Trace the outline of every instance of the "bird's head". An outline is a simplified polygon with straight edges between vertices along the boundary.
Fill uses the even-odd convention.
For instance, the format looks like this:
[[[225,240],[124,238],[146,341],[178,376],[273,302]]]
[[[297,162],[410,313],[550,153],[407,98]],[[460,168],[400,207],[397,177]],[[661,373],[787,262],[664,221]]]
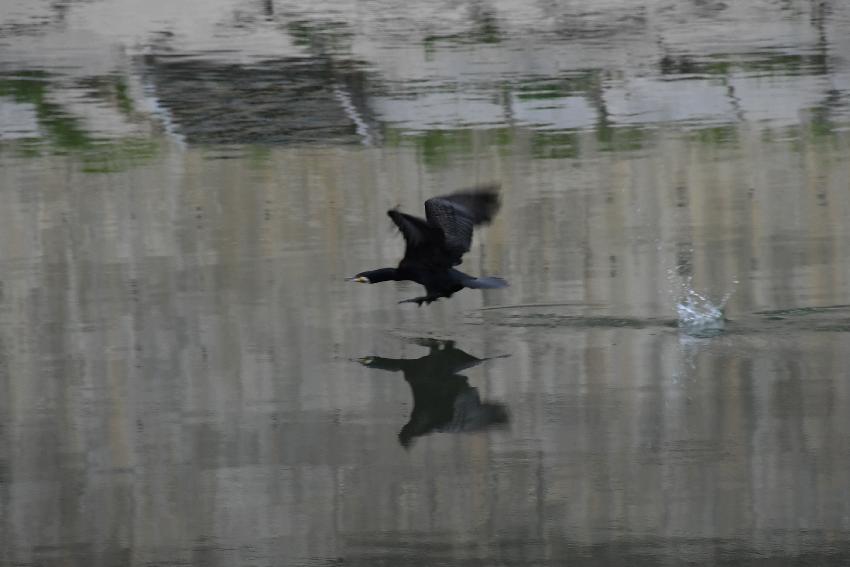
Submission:
[[[360,274],[357,275],[352,277],[346,278],[346,281],[350,281],[360,283],[371,283],[371,282],[367,276]]]
[[[352,277],[346,279],[353,282],[371,284],[378,283],[386,281],[395,280],[397,275],[397,270],[394,268],[383,268],[379,269],[361,272]]]

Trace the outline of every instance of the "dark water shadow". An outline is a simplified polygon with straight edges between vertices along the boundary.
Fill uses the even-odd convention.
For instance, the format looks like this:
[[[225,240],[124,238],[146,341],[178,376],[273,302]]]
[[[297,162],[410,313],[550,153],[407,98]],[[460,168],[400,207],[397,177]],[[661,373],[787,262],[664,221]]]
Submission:
[[[779,532],[771,534],[779,540],[773,544],[766,542],[760,549],[754,549],[745,539],[713,537],[629,537],[596,543],[578,542],[566,534],[556,538],[521,537],[506,535],[494,536],[482,552],[481,542],[470,542],[464,545],[452,541],[450,532],[442,533],[440,538],[426,539],[422,533],[404,533],[380,534],[348,539],[349,554],[345,558],[344,565],[361,566],[404,565],[414,567],[439,564],[473,567],[493,566],[516,567],[531,565],[543,567],[568,566],[596,567],[680,565],[699,566],[786,567],[847,565],[850,549],[846,541],[838,540],[825,546],[816,537],[829,538],[827,534],[813,529],[810,540],[796,541],[797,549],[787,549],[780,539],[792,534]],[[343,563],[312,562],[308,565],[338,565]]]
[[[510,327],[564,327],[587,328],[627,328],[631,329],[662,328],[677,328],[678,320],[670,318],[625,316],[592,314],[574,314],[551,312],[563,308],[571,309],[576,307],[583,308],[587,306],[579,305],[554,303],[550,304],[490,307],[468,313],[465,323],[472,325],[483,324]],[[545,312],[537,310],[542,308],[549,309]]]
[[[567,314],[554,312],[560,307],[575,308],[570,304],[542,304],[525,306],[502,306],[480,310],[467,314],[465,324],[525,328],[537,327],[556,328],[589,328],[651,330],[675,330],[701,338],[723,335],[748,335],[768,333],[843,333],[850,332],[850,305],[804,306],[744,313],[728,318],[724,316],[721,325],[689,329],[674,318],[621,316],[586,314]],[[542,307],[552,311],[543,312]]]
[[[362,358],[357,361],[369,368],[394,372],[402,372],[413,396],[413,409],[409,419],[398,434],[400,444],[406,448],[410,447],[416,438],[436,432],[473,432],[507,424],[510,420],[507,408],[503,403],[482,401],[477,388],[469,385],[468,378],[457,373],[495,358],[502,358],[508,355],[486,358],[478,358],[455,347],[455,342],[425,338],[410,340],[415,344],[430,348],[428,354],[418,358],[391,358],[372,356]]]

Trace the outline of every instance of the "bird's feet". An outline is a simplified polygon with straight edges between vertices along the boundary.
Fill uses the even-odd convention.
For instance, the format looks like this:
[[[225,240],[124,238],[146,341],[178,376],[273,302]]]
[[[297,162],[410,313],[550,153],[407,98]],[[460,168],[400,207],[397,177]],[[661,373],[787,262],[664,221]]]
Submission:
[[[429,304],[436,299],[432,297],[428,296],[421,296],[423,297],[418,297],[399,301],[399,304],[406,303],[416,303],[420,308],[423,303]]]

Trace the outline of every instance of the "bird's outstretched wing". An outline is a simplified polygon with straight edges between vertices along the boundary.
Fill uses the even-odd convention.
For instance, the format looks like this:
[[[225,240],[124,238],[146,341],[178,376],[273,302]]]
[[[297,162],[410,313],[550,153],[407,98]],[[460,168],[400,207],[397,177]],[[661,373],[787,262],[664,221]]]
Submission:
[[[425,243],[435,236],[434,228],[429,225],[427,221],[418,217],[401,212],[395,209],[387,210],[388,215],[400,230],[408,245],[417,246]]]
[[[428,224],[442,231],[444,246],[449,255],[451,265],[460,264],[462,255],[469,251],[472,239],[473,227],[490,221],[499,209],[500,204],[497,185],[483,186],[429,199],[425,203],[426,216]]]
[[[404,261],[429,265],[433,264],[437,267],[442,264],[451,265],[446,261],[441,261],[440,249],[443,240],[443,236],[438,228],[431,225],[424,219],[391,209],[387,213],[401,232],[406,242]]]

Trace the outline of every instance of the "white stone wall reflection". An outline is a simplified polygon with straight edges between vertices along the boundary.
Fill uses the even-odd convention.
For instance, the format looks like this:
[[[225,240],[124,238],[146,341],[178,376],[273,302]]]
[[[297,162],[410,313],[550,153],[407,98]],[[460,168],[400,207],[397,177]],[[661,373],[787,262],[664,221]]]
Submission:
[[[156,124],[180,135],[197,126],[198,116],[173,116],[156,101],[170,96],[151,80],[150,59],[192,61],[221,65],[224,75],[232,65],[260,71],[282,61],[302,60],[316,68],[356,69],[369,79],[355,94],[357,114],[385,127],[406,131],[524,126],[534,129],[587,129],[670,123],[691,128],[759,121],[775,127],[805,123],[813,108],[835,123],[848,122],[848,66],[846,38],[850,36],[850,8],[843,2],[749,2],[745,3],[573,2],[557,4],[516,2],[400,4],[395,2],[300,2],[220,0],[213,2],[143,2],[134,0],[33,7],[16,1],[7,6],[1,62],[11,72],[37,69],[51,72],[54,95],[69,115],[77,116],[100,136],[111,138],[138,134],[140,117],[104,116],[117,113],[115,100],[89,92],[78,96],[80,78],[121,76],[126,84],[148,84],[147,92],[128,91],[135,106]],[[553,83],[563,90],[560,96],[530,97],[522,95],[542,81]],[[219,99],[251,99],[222,79],[217,89]],[[220,114],[202,118],[224,130],[231,127]],[[333,76],[328,88],[342,89],[339,76]],[[281,92],[294,87],[279,79]]]
[[[508,557],[528,563],[602,553],[704,561],[721,549],[770,557],[844,549],[848,515],[845,416],[850,400],[843,373],[846,332],[812,332],[806,318],[704,341],[682,339],[675,330],[653,323],[644,328],[550,324],[544,317],[577,311],[622,318],[673,317],[667,272],[686,259],[699,286],[721,296],[739,279],[729,316],[744,321],[755,310],[846,303],[848,279],[843,211],[848,211],[846,140],[772,141],[743,128],[725,133],[735,141],[714,144],[681,132],[658,132],[652,151],[595,151],[595,137],[579,140],[581,159],[528,159],[528,140],[517,139],[508,151],[495,151],[488,134],[440,166],[422,166],[416,150],[276,149],[216,159],[213,149],[163,153],[151,162],[116,173],[84,173],[71,157],[2,158],[0,354],[4,561],[41,564],[59,558],[105,564],[186,563],[204,565],[328,562],[340,556],[352,563],[426,564],[436,557],[459,564]],[[468,291],[428,309],[403,308],[394,302],[417,292],[409,285],[357,286],[341,281],[356,270],[395,262],[402,248],[383,211],[397,204],[414,213],[428,195],[489,179],[502,180],[505,204],[495,224],[481,232],[465,265],[469,271],[504,275],[513,287],[484,295]],[[369,355],[415,358],[424,353],[406,337],[449,337],[475,356],[510,354],[464,372],[484,398],[504,402],[512,415],[509,429],[475,434],[433,434],[402,450],[395,437],[411,411],[410,389],[399,375],[371,371],[351,359]],[[475,311],[479,306],[570,302],[592,307],[536,307],[517,320],[515,311]]]

